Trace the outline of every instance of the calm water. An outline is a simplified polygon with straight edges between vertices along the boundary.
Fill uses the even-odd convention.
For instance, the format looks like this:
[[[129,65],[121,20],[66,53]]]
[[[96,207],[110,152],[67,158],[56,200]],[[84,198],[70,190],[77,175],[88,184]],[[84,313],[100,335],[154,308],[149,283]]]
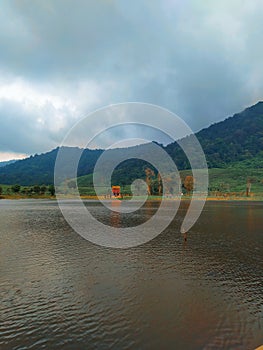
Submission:
[[[0,313],[0,349],[180,349],[246,349],[253,349],[263,343],[263,288],[262,284],[263,220],[263,203],[208,202],[200,219],[190,232],[187,243],[184,243],[178,229],[186,210],[186,202],[182,205],[174,222],[157,238],[140,247],[124,250],[117,250],[99,247],[84,240],[67,225],[54,201],[27,200],[23,201],[2,201],[0,203],[0,248],[1,252],[0,277],[1,296]],[[97,202],[87,202],[87,206],[101,220],[116,225],[145,220],[154,212],[157,203],[152,202],[130,218],[116,214],[111,215]]]

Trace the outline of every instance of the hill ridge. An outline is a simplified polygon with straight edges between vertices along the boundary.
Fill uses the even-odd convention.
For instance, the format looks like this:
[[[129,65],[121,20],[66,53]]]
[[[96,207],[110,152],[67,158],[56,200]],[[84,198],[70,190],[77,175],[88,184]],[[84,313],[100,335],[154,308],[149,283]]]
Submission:
[[[258,103],[222,121],[212,124],[208,127],[202,129],[195,134],[204,150],[207,160],[209,168],[225,168],[237,163],[247,161],[250,166],[254,166],[258,168],[262,167],[263,151],[263,101],[259,101]],[[22,160],[17,161],[0,169],[0,183],[5,184],[10,184],[19,183],[22,185],[45,184],[53,183],[53,175],[56,156],[59,148],[58,147],[48,152],[34,155]],[[78,174],[80,176],[92,173],[97,160],[103,150],[99,149],[94,150],[88,149],[84,149],[79,165]],[[176,142],[174,142],[166,146],[162,146],[174,160],[179,170],[189,169],[189,163],[184,153]],[[137,176],[142,176],[144,173],[142,162],[133,160],[129,169],[127,170],[128,163],[119,165],[116,171],[121,178],[125,172],[130,172],[130,178]],[[69,157],[75,157],[82,150],[77,147],[68,147]],[[65,165],[65,179],[73,176]],[[137,146],[143,149],[144,145]],[[125,153],[125,148],[120,150]]]

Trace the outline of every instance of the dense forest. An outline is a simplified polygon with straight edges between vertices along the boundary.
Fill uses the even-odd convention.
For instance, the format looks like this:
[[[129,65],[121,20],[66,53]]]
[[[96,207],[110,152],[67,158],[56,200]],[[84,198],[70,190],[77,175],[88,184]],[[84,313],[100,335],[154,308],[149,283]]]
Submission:
[[[246,110],[200,131],[196,135],[204,150],[209,168],[233,168],[237,169],[242,168],[261,169],[263,166],[263,102],[260,102]],[[24,159],[0,168],[0,184],[6,184],[10,185],[18,183],[21,185],[28,186],[36,184],[44,184],[48,185],[53,183],[53,176],[55,162],[58,150],[58,148],[49,152]],[[142,160],[134,158],[123,162],[116,168],[113,174],[113,183],[124,185],[131,183],[135,178],[145,178],[145,167],[154,168]],[[104,150],[82,150],[76,147],[68,147],[67,149],[69,162],[83,151],[79,164],[78,171],[78,177],[92,173],[97,160]],[[176,142],[163,147],[175,162],[179,170],[184,170],[189,169],[189,164],[184,153]],[[64,179],[69,179],[73,176],[70,171],[69,164],[65,164],[65,169],[63,169]],[[127,152],[127,155],[132,153],[133,148],[128,149],[106,151],[111,152],[113,157],[115,152]],[[142,154],[146,151],[147,145],[142,145],[134,147]]]
[[[52,184],[54,177],[54,168],[58,150],[57,148],[49,152],[38,155],[38,154],[22,160],[17,161],[0,169],[0,183],[9,185],[18,183],[24,186],[28,186],[36,184]],[[80,155],[82,151],[81,160],[79,164],[78,172],[79,176],[91,173],[93,170],[98,158],[103,151],[101,150],[93,150],[85,149],[84,151],[76,147],[67,147],[67,156],[68,162],[63,170],[65,174],[65,178],[70,178],[72,175],[69,170],[69,161]]]

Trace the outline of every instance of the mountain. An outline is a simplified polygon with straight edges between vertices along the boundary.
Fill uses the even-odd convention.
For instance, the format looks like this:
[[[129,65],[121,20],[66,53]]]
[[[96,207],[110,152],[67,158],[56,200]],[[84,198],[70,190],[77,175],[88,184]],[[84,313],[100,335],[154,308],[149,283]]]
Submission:
[[[38,155],[31,156],[25,159],[17,161],[0,169],[0,183],[10,185],[15,183],[26,186],[37,184],[52,184],[54,177],[54,168],[58,150],[57,148],[49,152]],[[103,151],[101,150],[93,150],[85,149],[82,154],[78,171],[79,176],[92,172],[98,158]],[[78,157],[82,150],[77,147],[66,147],[68,162],[76,157]],[[65,169],[63,169],[65,175],[65,179],[73,177],[73,176],[68,169],[68,164],[65,164]]]
[[[263,158],[263,102],[259,102],[255,105],[246,109],[242,112],[237,114],[200,131],[196,135],[203,149],[206,156],[209,168],[220,168],[229,166],[230,164],[238,161],[251,160],[256,156]],[[177,159],[176,165],[181,169],[187,168],[186,160],[177,143],[171,143],[166,148],[167,151],[173,159]]]
[[[256,156],[261,156],[261,160],[263,157],[263,102],[259,102],[255,105],[246,109],[242,112],[219,123],[212,125],[208,128],[200,131],[196,135],[200,142],[208,159],[208,163],[209,167],[224,167],[234,162],[247,160],[251,160]]]
[[[0,167],[4,167],[5,166],[13,163],[17,161],[18,160],[10,160],[8,161],[4,161],[0,162]]]
[[[247,167],[252,168],[263,168],[263,102],[258,102],[257,104],[244,110],[244,111],[199,131],[196,135],[203,149],[207,159],[208,166],[211,168]],[[32,156],[26,159],[17,161],[4,167],[0,168],[0,183],[5,184],[11,184],[18,183],[22,185],[45,184],[49,184],[53,182],[53,176],[54,166],[58,150],[58,148],[43,154]],[[139,177],[145,177],[144,168],[149,165],[139,159],[130,159],[120,164],[113,173],[113,181],[122,185],[129,183]],[[92,173],[97,160],[104,150],[93,150],[85,149],[80,160],[78,170],[78,177]],[[178,144],[175,142],[166,146],[162,146],[173,159],[180,170],[189,169],[189,163]],[[137,154],[144,154],[147,150],[147,144],[131,148],[112,150],[107,151],[113,159],[117,152],[125,153],[129,156],[135,148]],[[76,147],[68,147],[64,149],[68,155],[68,160],[73,159],[78,156],[82,150]],[[68,179],[74,176],[69,172],[69,167],[65,163],[65,169],[63,169],[64,179]]]

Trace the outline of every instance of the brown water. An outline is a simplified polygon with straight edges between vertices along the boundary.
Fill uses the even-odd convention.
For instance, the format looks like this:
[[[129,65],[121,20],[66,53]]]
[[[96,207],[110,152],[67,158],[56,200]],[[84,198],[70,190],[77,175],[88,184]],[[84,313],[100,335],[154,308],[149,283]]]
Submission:
[[[186,210],[186,203],[183,204],[174,222],[158,237],[142,246],[125,250],[117,250],[96,246],[83,239],[68,226],[54,201],[27,200],[23,201],[2,201],[0,203],[0,232],[1,246],[0,282],[1,292],[0,317],[0,349],[184,349],[253,349],[263,343],[263,288],[262,284],[263,220],[263,203],[233,202],[208,202],[200,219],[189,233],[188,240],[185,244],[178,229]],[[87,206],[103,221],[108,221],[115,225],[124,224],[127,217],[110,216],[108,211],[95,202],[87,202]],[[157,205],[154,201],[133,216],[133,220],[145,221]]]

